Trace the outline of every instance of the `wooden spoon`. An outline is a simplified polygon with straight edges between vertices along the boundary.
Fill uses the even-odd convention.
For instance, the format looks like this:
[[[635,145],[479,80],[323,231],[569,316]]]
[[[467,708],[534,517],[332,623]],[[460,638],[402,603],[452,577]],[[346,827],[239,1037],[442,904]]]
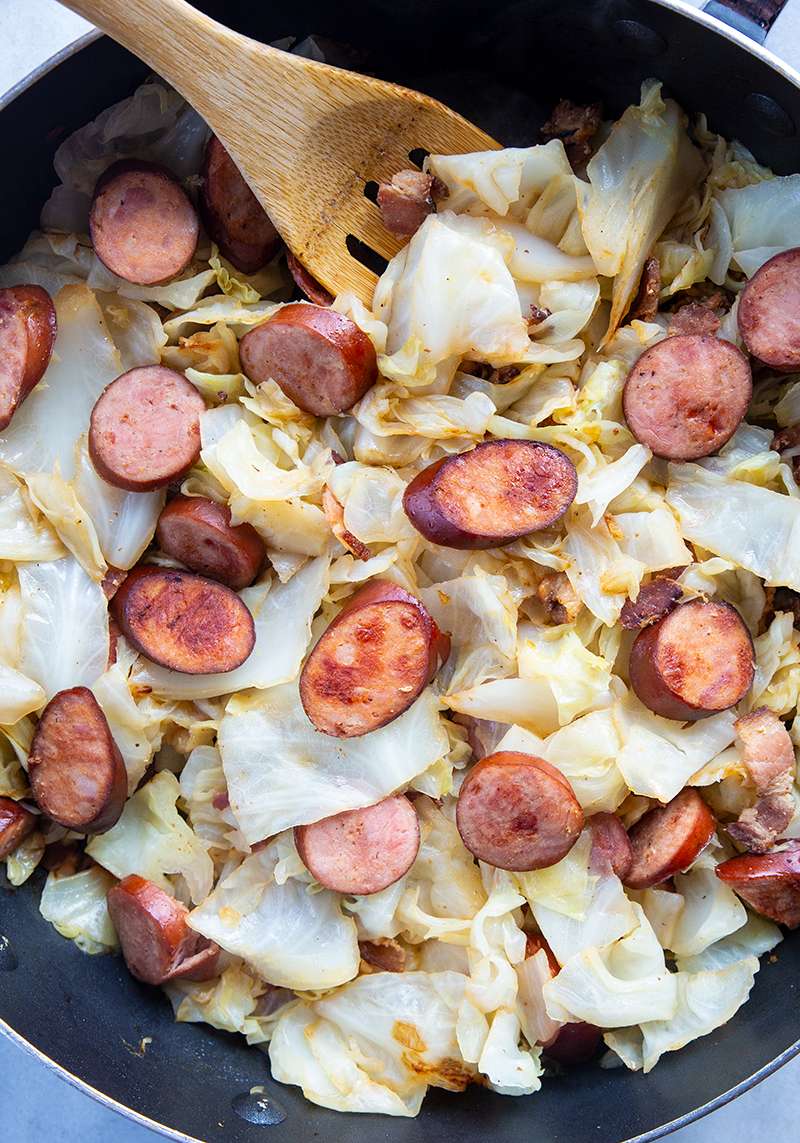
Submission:
[[[403,243],[383,227],[377,206],[364,194],[369,180],[380,181],[411,165],[409,153],[420,147],[428,152],[456,154],[499,147],[488,135],[434,99],[401,86],[286,53],[229,30],[181,0],[62,0],[65,6],[85,17],[156,70],[202,115],[230,153],[290,249],[321,284],[334,293],[349,289],[369,305],[377,276],[353,254],[360,242],[388,260]]]

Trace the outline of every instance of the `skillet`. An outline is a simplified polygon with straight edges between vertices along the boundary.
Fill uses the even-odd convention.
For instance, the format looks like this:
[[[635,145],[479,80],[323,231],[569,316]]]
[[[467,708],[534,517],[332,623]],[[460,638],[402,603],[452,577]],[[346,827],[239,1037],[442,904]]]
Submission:
[[[778,948],[776,963],[764,962],[749,1003],[725,1027],[661,1061],[651,1076],[587,1065],[548,1082],[536,1096],[509,1100],[473,1086],[461,1096],[432,1089],[415,1120],[340,1115],[306,1103],[297,1089],[271,1083],[265,1057],[240,1039],[199,1025],[174,1024],[166,996],[131,979],[119,957],[87,957],[39,917],[38,900],[44,875],[40,873],[14,893],[0,877],[0,1028],[91,1095],[171,1138],[236,1143],[304,1143],[315,1136],[343,1143],[422,1143],[434,1137],[452,1143],[511,1143],[534,1136],[538,1143],[644,1143],[690,1122],[745,1090],[800,1052],[800,1019],[797,1015],[800,937],[791,936]],[[741,140],[778,174],[800,170],[800,76],[758,46],[782,6],[779,0],[731,0],[706,6],[734,26],[726,29],[679,0],[412,0],[301,0],[268,10],[256,0],[207,0],[196,5],[236,29],[268,41],[317,34],[352,46],[338,62],[419,88],[444,100],[507,145],[529,145],[557,97],[602,101],[608,116],[637,101],[641,80],[655,74],[687,111],[706,111],[712,129]],[[0,262],[22,246],[54,182],[52,153],[67,134],[134,89],[147,73],[144,65],[115,44],[90,34],[31,77],[0,104],[0,125],[12,166],[0,193]]]

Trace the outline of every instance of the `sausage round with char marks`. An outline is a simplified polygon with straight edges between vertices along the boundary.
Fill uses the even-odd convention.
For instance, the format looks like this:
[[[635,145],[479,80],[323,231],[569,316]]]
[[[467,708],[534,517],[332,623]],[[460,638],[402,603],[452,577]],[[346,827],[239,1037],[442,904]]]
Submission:
[[[145,566],[132,571],[111,602],[111,609],[123,634],[133,647],[155,663],[185,674],[211,674],[229,672],[241,665],[251,653],[255,642],[255,630],[252,615],[240,598],[230,589],[219,583],[192,573],[152,566]]]
[[[602,875],[611,872],[624,881],[630,871],[633,861],[633,853],[630,840],[623,824],[615,814],[608,812],[600,812],[591,816],[587,821],[592,833],[591,865],[594,872]]]
[[[419,821],[414,807],[406,797],[397,794],[370,806],[343,812],[310,824],[294,827],[295,844],[301,859],[318,882],[327,888],[343,894],[364,895],[376,893],[397,881],[406,873],[416,859],[420,842]]]
[[[687,787],[667,804],[650,810],[632,827],[629,836],[632,853],[632,862],[623,881],[631,889],[644,889],[660,883],[690,866],[709,842],[715,830],[715,819],[704,801],[694,788]]]
[[[177,180],[170,172],[155,164],[138,160],[122,160],[111,165],[98,181],[91,206],[89,223],[90,235],[95,252],[107,268],[120,277],[135,284],[152,285],[170,280],[180,274],[192,259],[197,245],[199,230],[198,216],[190,200]]]
[[[584,825],[584,815],[570,784],[561,772],[543,759],[520,752],[502,751],[485,757],[472,768],[461,787],[456,808],[456,824],[466,848],[477,858],[499,868],[514,871],[529,871],[554,865],[566,855],[575,843]]]
[[[715,453],[730,439],[745,416],[752,394],[752,376],[748,359],[735,345],[707,334],[679,334],[660,341],[645,351],[631,368],[623,393],[623,407],[626,420],[634,436],[657,456],[677,461],[695,460]]]
[[[203,981],[216,976],[220,948],[189,928],[186,919],[189,912],[184,905],[153,883],[137,875],[129,875],[108,891],[107,898],[109,914],[116,930],[125,962],[132,975],[143,982],[157,985],[176,978]]]
[[[33,830],[37,820],[35,815],[19,802],[9,797],[0,796],[0,860],[10,855]]]
[[[791,841],[783,850],[762,854],[745,854],[725,861],[716,867],[716,875],[732,889],[752,908],[760,914],[791,929],[800,927],[800,841]]]
[[[518,440],[495,440],[484,442],[467,452],[442,458],[421,471],[407,486],[403,501],[406,514],[416,529],[430,542],[455,549],[484,549],[502,545],[554,524],[568,509],[576,494],[577,478],[575,467],[564,453],[547,443]]]
[[[403,588],[386,580],[374,580],[354,594],[324,633],[308,657],[300,676],[300,698],[305,711],[317,730],[338,737],[359,737],[387,724],[410,707],[449,655],[451,639],[441,632],[423,604]]]
[[[57,322],[55,308],[48,292],[37,285],[20,285],[0,289],[0,432],[8,426],[16,410],[41,379],[49,363],[57,334]]]
[[[246,523],[233,527],[229,508],[204,497],[186,497],[179,494],[169,502],[160,515],[156,531],[156,539],[162,551],[201,575],[218,581],[237,591],[251,584],[265,561],[266,551],[264,543],[254,528]]]
[[[242,273],[253,274],[266,264],[277,251],[280,241],[277,231],[225,148],[216,136],[211,136],[206,147],[201,174],[200,207],[205,228],[224,256]]]
[[[746,285],[740,297],[737,317],[739,330],[746,347],[753,356],[775,369],[790,371],[800,368],[800,246],[776,255],[763,264]]]
[[[97,401],[91,414],[89,432],[89,451],[92,462],[99,475],[110,484],[128,491],[143,492],[160,488],[183,476],[200,457],[200,416],[206,405],[197,389],[180,374],[166,367],[152,365],[137,367],[123,374],[108,385]]]
[[[35,732],[28,761],[30,786],[37,804],[46,815],[61,825],[82,833],[103,833],[119,820],[127,796],[128,780],[124,762],[111,733],[106,717],[91,691],[83,686],[58,692],[44,708]]]
[[[657,715],[680,721],[704,718],[734,706],[746,695],[752,684],[754,675],[754,648],[750,634],[737,610],[728,603],[698,599],[680,605],[654,624],[640,631],[633,644],[629,664],[630,683],[641,702]]]
[[[365,333],[349,318],[330,308],[306,303],[293,303],[284,307],[267,320],[244,335],[239,346],[242,370],[253,383],[260,384],[272,378],[298,407],[316,416],[329,416],[349,410],[377,380],[377,359],[372,343]]]

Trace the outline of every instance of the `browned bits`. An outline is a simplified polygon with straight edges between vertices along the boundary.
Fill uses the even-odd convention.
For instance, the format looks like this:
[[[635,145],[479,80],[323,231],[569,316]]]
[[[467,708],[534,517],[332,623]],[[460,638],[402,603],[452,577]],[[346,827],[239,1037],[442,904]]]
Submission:
[[[49,363],[57,333],[56,311],[49,294],[42,288],[32,284],[0,289],[0,432],[8,426],[17,408],[39,382]]]
[[[657,807],[647,812],[632,828],[629,836],[632,849],[632,861],[623,882],[632,889],[643,889],[660,883],[691,865],[709,842],[715,830],[715,819],[695,788],[687,787],[666,805]]]
[[[33,740],[29,757],[29,782],[36,802],[46,815],[65,827],[84,833],[101,833],[111,828],[120,817],[127,794],[127,772],[105,716],[91,691],[83,686],[58,692],[42,711]]]
[[[436,210],[433,196],[434,176],[411,169],[398,172],[392,176],[389,182],[382,182],[378,188],[377,203],[381,213],[383,223],[387,230],[401,237],[410,237],[418,230],[427,216]]]
[[[417,815],[411,802],[400,794],[370,806],[343,812],[310,824],[295,827],[294,836],[299,855],[316,880],[326,887],[340,893],[362,895],[375,893],[394,883],[407,872],[416,858],[420,842],[420,833]]]
[[[754,651],[751,637],[738,612],[730,604],[713,601],[694,600],[676,608],[653,625],[639,632],[631,650],[629,669],[631,685],[642,703],[655,713],[676,720],[700,719],[731,707],[741,700],[750,688],[754,675]]]
[[[206,230],[223,255],[242,273],[253,274],[268,262],[277,251],[280,241],[277,231],[221,142],[212,134],[206,148],[201,175],[201,213]]]
[[[353,737],[365,734],[393,720],[410,707],[447,657],[450,649],[450,639],[441,633],[422,603],[404,589],[388,581],[373,580],[353,596],[327,629],[307,659],[300,677],[300,697],[307,716],[318,730],[337,737]]]
[[[197,389],[179,373],[162,366],[141,366],[126,372],[106,387],[94,407],[90,418],[89,449],[92,462],[99,475],[109,483],[129,491],[147,491],[163,487],[184,475],[200,457],[200,416],[206,406]]]
[[[706,334],[685,334],[666,338],[647,349],[638,359],[629,373],[623,394],[624,415],[634,436],[657,456],[673,460],[693,460],[716,453],[733,435],[746,413],[752,394],[752,377],[748,359],[731,343]]]
[[[167,170],[154,164],[137,160],[121,160],[107,169],[96,185],[90,213],[90,234],[95,252],[108,269],[127,281],[143,285],[152,285],[174,278],[184,270],[194,255],[199,233],[198,217],[189,199],[176,179]]]
[[[458,549],[483,549],[501,545],[552,525],[564,514],[574,499],[577,488],[576,468],[564,453],[548,444],[517,440],[492,440],[480,444],[470,451],[440,459],[419,473],[409,484],[404,495],[405,511],[413,525],[430,542]]]
[[[466,847],[475,857],[499,868],[515,871],[528,871],[554,865],[566,855],[575,843],[584,825],[584,815],[570,784],[561,772],[541,758],[518,752],[502,751],[485,757],[471,769],[459,792],[456,816],[457,827]]]
[[[620,617],[620,623],[624,628],[633,630],[648,626],[660,619],[675,607],[682,597],[682,587],[670,578],[659,576],[641,587],[635,600],[628,599],[623,606]]]
[[[223,583],[235,590],[240,590],[252,583],[265,561],[266,549],[263,541],[253,527],[245,523],[233,527],[229,508],[207,498],[179,496],[173,498],[161,513],[156,531],[156,539],[162,551],[185,565],[193,571]]]
[[[112,600],[111,609],[125,637],[135,648],[152,661],[170,669],[188,674],[211,674],[232,671],[243,663],[251,653],[255,642],[255,628],[250,612],[238,596],[222,584],[187,572],[151,567],[143,567],[134,570]]]

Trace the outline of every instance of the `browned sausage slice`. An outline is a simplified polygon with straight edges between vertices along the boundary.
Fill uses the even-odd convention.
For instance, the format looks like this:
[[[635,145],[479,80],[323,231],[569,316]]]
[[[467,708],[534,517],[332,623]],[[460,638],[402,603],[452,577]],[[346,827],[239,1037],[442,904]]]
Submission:
[[[156,539],[162,551],[198,573],[223,583],[236,591],[251,584],[263,565],[266,553],[265,545],[253,527],[248,523],[232,526],[229,508],[207,498],[177,496],[166,505],[160,516],[156,531]]]
[[[784,850],[763,854],[744,854],[717,865],[716,875],[732,888],[751,907],[758,913],[792,929],[800,927],[800,841],[791,841]]]
[[[280,242],[277,231],[221,142],[213,135],[206,146],[201,176],[201,212],[206,230],[223,254],[237,269],[246,274],[253,274],[268,262],[276,252]]]
[[[485,757],[473,767],[462,785],[457,804],[456,824],[466,847],[477,858],[499,868],[514,871],[528,871],[554,865],[566,855],[575,843],[584,825],[584,815],[570,784],[560,771],[541,758],[518,752],[502,751]]]
[[[673,335],[653,345],[640,356],[630,371],[623,393],[624,414],[634,436],[657,456],[675,460],[693,460],[716,453],[732,436],[745,415],[752,395],[752,376],[749,362],[743,353],[731,343],[707,334]]]
[[[707,806],[695,789],[687,787],[667,804],[648,811],[632,828],[629,836],[632,849],[632,863],[624,882],[629,888],[642,889],[658,884],[690,866],[709,842],[715,830],[715,820]]]
[[[615,814],[607,812],[600,812],[591,816],[587,822],[592,832],[592,842],[591,863],[593,871],[599,874],[605,874],[611,872],[624,881],[630,871],[633,860],[633,852],[630,840],[623,824]]]
[[[483,442],[470,451],[440,459],[419,473],[407,487],[404,496],[404,508],[412,524],[430,542],[458,549],[483,549],[501,545],[552,525],[565,513],[574,499],[578,487],[575,466],[562,451],[545,443],[506,439]]]
[[[103,712],[91,691],[83,686],[58,692],[43,710],[33,740],[29,757],[29,779],[34,798],[42,811],[59,824],[82,833],[101,833],[111,828],[119,819],[126,799],[128,783],[126,769]]]
[[[137,875],[129,875],[108,891],[107,898],[109,912],[119,939],[124,959],[131,974],[145,983],[158,984],[177,978],[199,981],[208,980],[217,974],[218,946],[190,929],[186,922],[188,911],[184,905],[153,883]]]
[[[631,630],[649,626],[670,612],[678,603],[682,596],[682,587],[672,579],[660,576],[647,584],[641,586],[635,600],[628,599],[623,606],[620,616],[621,627]]]
[[[255,642],[255,630],[252,615],[240,598],[228,588],[216,582],[188,572],[143,566],[130,574],[111,602],[111,609],[125,638],[140,652],[155,663],[185,674],[212,674],[232,671],[243,663],[251,653]]]
[[[745,345],[753,356],[776,369],[791,371],[800,368],[800,246],[776,255],[767,261],[753,276],[742,291],[738,311],[738,327]]]
[[[286,259],[288,268],[296,284],[309,301],[320,306],[329,306],[333,300],[333,295],[322,286],[310,273],[293,253],[287,250]]]
[[[374,580],[354,594],[324,633],[306,661],[300,677],[300,698],[306,714],[318,730],[337,737],[357,737],[385,725],[410,707],[449,655],[450,639],[441,633],[423,604],[406,590],[386,580]]]
[[[680,721],[704,718],[733,706],[745,696],[752,685],[754,674],[754,650],[751,636],[737,610],[728,603],[697,599],[681,605],[653,625],[642,630],[635,639],[630,655],[629,674],[632,687],[643,704],[658,715]]]
[[[15,411],[41,379],[49,363],[57,332],[56,312],[49,294],[42,288],[32,284],[0,289],[0,431],[8,426]]]
[[[416,858],[420,842],[419,822],[414,807],[406,797],[397,794],[369,807],[343,812],[311,824],[295,827],[294,834],[296,847],[303,862],[320,884],[339,893],[361,895],[376,893],[397,881],[407,872]]]
[[[153,365],[137,367],[123,374],[106,387],[93,408],[90,420],[89,451],[94,467],[104,480],[124,490],[142,492],[163,487],[186,473],[198,459],[200,451],[200,414],[205,411],[205,404],[197,389],[179,373],[165,367]]]
[[[36,815],[32,813],[18,801],[6,796],[0,796],[0,859],[7,857],[33,830],[36,824]]]
[[[89,224],[92,243],[96,254],[109,270],[126,280],[140,285],[153,285],[174,278],[184,270],[194,255],[199,233],[199,223],[195,209],[177,180],[163,167],[137,160],[122,160],[110,166],[97,183],[91,207]]]
[[[302,303],[294,303],[284,307],[262,324],[249,331],[239,343],[242,370],[253,383],[260,384],[272,378],[298,407],[314,415],[327,416],[343,412],[351,408],[374,383],[377,377],[377,364],[375,350],[367,335],[349,318],[330,308]]]

